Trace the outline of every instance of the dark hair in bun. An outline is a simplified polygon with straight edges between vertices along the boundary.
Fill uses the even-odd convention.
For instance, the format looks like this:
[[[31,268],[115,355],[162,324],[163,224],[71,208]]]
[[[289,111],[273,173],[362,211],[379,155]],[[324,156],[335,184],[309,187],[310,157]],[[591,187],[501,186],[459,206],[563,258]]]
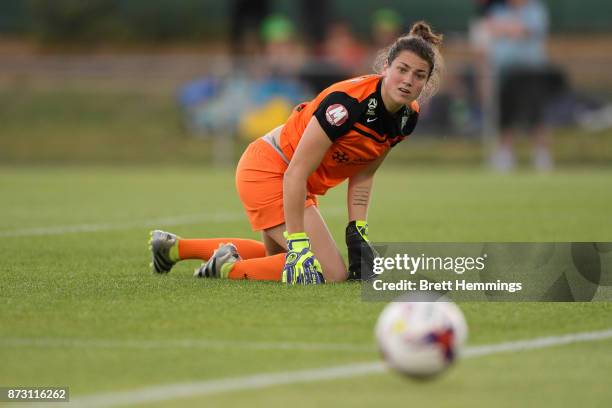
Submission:
[[[427,62],[430,68],[429,73],[428,82],[422,93],[422,98],[426,99],[434,95],[439,86],[441,72],[444,64],[439,49],[443,40],[443,35],[434,33],[429,25],[423,21],[418,21],[412,25],[409,34],[401,36],[392,44],[380,52],[376,60],[374,68],[376,72],[381,73],[385,66],[390,66],[397,56],[403,51],[409,51],[415,54]]]

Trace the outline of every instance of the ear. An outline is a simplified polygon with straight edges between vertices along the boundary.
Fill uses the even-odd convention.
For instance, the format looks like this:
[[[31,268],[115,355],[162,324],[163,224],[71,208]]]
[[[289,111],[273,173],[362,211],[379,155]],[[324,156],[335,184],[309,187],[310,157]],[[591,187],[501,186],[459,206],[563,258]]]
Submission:
[[[382,68],[382,73],[381,71],[382,76],[386,76],[387,72],[389,68],[389,66],[388,61],[385,61]]]

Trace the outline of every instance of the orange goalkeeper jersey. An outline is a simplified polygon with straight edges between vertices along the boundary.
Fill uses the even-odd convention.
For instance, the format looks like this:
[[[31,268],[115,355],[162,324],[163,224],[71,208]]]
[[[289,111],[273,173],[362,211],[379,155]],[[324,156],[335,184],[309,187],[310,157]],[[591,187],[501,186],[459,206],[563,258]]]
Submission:
[[[389,113],[385,108],[381,95],[382,76],[378,75],[367,75],[339,82],[327,88],[311,101],[299,105],[295,108],[281,131],[279,147],[287,158],[291,159],[306,127],[312,117],[316,117],[319,123],[332,142],[321,163],[308,180],[308,191],[315,194],[324,194],[329,189],[358,173],[414,131],[418,119],[419,107],[415,100],[409,107],[404,107],[396,114]]]

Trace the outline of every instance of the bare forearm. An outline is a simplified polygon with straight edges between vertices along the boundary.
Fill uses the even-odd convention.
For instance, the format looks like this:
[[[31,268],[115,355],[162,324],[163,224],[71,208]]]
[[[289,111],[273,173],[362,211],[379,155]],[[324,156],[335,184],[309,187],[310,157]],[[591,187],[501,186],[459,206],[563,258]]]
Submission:
[[[347,198],[347,202],[349,221],[358,220],[366,220],[370,199],[373,182],[373,177],[367,177],[369,178],[355,179],[350,179],[349,184]]]
[[[306,179],[295,174],[291,173],[286,173],[283,182],[283,198],[286,229],[289,234],[304,231],[304,203],[307,191],[306,186]]]
[[[304,207],[307,191],[307,179],[314,172],[321,161],[332,142],[323,130],[315,117],[313,117],[308,124],[284,175],[283,184],[283,198],[286,229],[289,234],[300,232],[304,232]]]

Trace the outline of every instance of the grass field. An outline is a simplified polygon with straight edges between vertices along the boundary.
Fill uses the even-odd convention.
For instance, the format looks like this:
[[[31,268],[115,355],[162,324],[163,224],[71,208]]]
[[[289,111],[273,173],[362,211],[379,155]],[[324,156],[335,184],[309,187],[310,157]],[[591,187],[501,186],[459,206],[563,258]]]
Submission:
[[[290,379],[295,370],[323,368],[379,360],[373,342],[373,326],[384,303],[362,302],[358,283],[286,288],[276,283],[237,281],[197,280],[191,277],[196,261],[180,263],[168,276],[153,276],[148,269],[149,255],[146,244],[149,228],[161,227],[187,237],[257,237],[249,228],[234,190],[232,173],[200,167],[82,167],[76,166],[30,167],[0,167],[0,274],[0,385],[15,386],[68,385],[73,399],[98,394],[267,373],[284,373]],[[435,170],[418,167],[384,167],[378,178],[369,220],[374,241],[612,241],[611,188],[612,170],[598,169],[561,171],[545,176],[525,172],[501,177],[476,170]],[[360,376],[281,385],[182,398],[161,399],[146,406],[343,406],[358,407],[412,405],[417,406],[513,407],[518,406],[612,406],[609,372],[612,367],[612,339],[467,359],[434,383],[413,383],[391,373],[372,373]],[[608,303],[462,303],[470,329],[469,345],[495,344],[508,341],[612,328],[612,305]],[[321,208],[337,241],[342,243],[345,222],[344,187],[321,199]]]

